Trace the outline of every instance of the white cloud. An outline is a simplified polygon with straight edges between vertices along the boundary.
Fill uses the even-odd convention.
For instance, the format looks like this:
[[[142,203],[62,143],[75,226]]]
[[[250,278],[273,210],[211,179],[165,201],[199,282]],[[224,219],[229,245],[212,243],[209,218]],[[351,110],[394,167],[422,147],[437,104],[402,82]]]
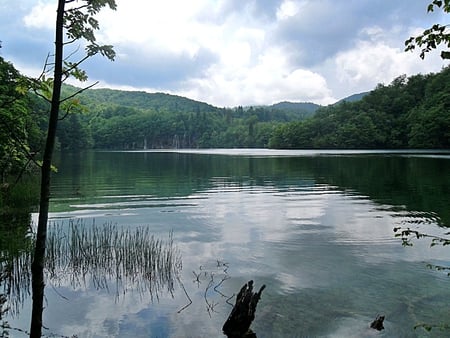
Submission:
[[[357,83],[369,79],[372,81],[381,82],[389,80],[405,71],[409,65],[405,62],[408,56],[401,51],[383,44],[377,44],[373,45],[369,42],[361,41],[355,49],[343,52],[338,54],[335,61],[339,80],[344,83]]]
[[[410,75],[420,72],[439,71],[444,64],[437,53],[431,53],[424,62],[415,54],[402,52],[405,39],[424,30],[431,22],[444,20],[435,13],[426,15],[426,2],[412,4],[387,0],[374,3],[367,0],[332,3],[328,1],[286,0],[275,1],[195,0],[137,1],[117,0],[117,11],[103,9],[99,15],[100,29],[96,34],[99,43],[113,44],[117,53],[117,63],[108,63],[104,58],[96,58],[88,72],[92,78],[119,88],[161,91],[185,96],[221,106],[268,104],[279,101],[309,101],[326,104],[353,93],[372,89],[380,82],[387,82],[404,73]],[[10,10],[0,13],[0,29],[4,46],[2,50],[21,70],[40,69],[43,57],[52,47],[52,36],[47,37],[42,34],[43,28],[49,35],[54,28],[55,2],[48,0],[18,0],[19,13]],[[2,24],[17,24],[26,29],[3,30]],[[20,19],[11,19],[13,14],[20,15]],[[23,52],[32,47],[35,53]]]
[[[189,80],[185,85],[185,94],[196,99],[206,97],[208,101],[219,106],[249,105],[270,104],[285,100],[298,101],[312,101],[327,104],[335,101],[324,77],[317,73],[306,69],[298,68],[291,69],[286,57],[279,48],[268,49],[261,53],[254,63],[249,64],[249,48],[242,48],[247,51],[242,54],[242,59],[224,58],[219,63],[214,65],[201,77]],[[230,54],[238,54],[241,50],[229,50]]]
[[[420,59],[417,53],[407,53],[397,47],[393,47],[381,41],[376,42],[375,41],[360,41],[351,49],[338,53],[332,61],[333,67],[335,70],[335,76],[338,86],[346,90],[340,97],[348,96],[352,93],[374,89],[378,83],[388,84],[395,78],[401,75],[405,74],[409,76],[419,73],[439,72],[443,64],[438,54],[429,54],[425,60]],[[331,73],[329,78],[332,78]]]
[[[205,40],[211,39],[211,34],[217,35],[219,33],[216,27],[196,21],[196,17],[208,2],[204,0],[196,0],[187,2],[174,0],[141,2],[138,5],[134,2],[117,0],[118,11],[109,11],[103,11],[100,16],[101,31],[97,34],[108,43],[118,44],[139,45],[143,51],[162,50],[178,54],[187,52],[192,56],[197,52]]]
[[[287,19],[287,18],[295,16],[299,12],[300,6],[299,1],[285,0],[278,9],[276,15],[277,19],[280,20]]]
[[[54,29],[55,24],[56,12],[56,8],[54,3],[44,3],[40,2],[32,8],[28,15],[23,18],[24,25],[29,28],[48,29]]]

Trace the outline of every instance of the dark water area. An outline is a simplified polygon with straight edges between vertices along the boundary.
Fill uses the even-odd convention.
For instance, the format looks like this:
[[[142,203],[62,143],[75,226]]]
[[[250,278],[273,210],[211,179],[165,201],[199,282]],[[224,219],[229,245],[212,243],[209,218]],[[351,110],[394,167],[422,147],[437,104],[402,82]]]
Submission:
[[[118,284],[118,274],[105,278],[104,283],[94,283],[99,277],[90,269],[81,283],[74,283],[73,269],[59,269],[57,278],[48,276],[44,322],[49,334],[84,337],[220,337],[222,326],[232,308],[233,297],[244,283],[252,279],[257,287],[266,284],[252,327],[258,337],[359,337],[374,336],[397,337],[446,337],[450,333],[434,329],[430,333],[414,326],[421,323],[438,324],[449,322],[450,278],[444,272],[428,269],[427,264],[450,265],[449,247],[436,246],[430,249],[430,240],[418,239],[412,247],[404,247],[393,231],[395,227],[409,228],[435,235],[444,235],[450,226],[450,153],[321,151],[205,150],[199,151],[95,152],[62,155],[57,161],[58,172],[53,175],[50,221],[60,232],[59,238],[69,238],[69,231],[114,224],[125,232],[139,229],[164,240],[170,237],[182,260],[182,269],[175,270],[160,289],[139,288],[142,279],[126,277]],[[7,318],[11,326],[28,328],[30,315],[30,297],[23,297],[20,312]],[[386,315],[385,330],[380,332],[369,329],[369,324],[379,314]],[[156,278],[154,270],[147,277]],[[136,275],[145,276],[138,268]]]

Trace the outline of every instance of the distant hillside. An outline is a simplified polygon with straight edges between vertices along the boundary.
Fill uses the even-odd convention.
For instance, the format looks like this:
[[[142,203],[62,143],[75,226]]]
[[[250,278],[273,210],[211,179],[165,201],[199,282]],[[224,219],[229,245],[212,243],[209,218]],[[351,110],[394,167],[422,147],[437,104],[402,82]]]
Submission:
[[[344,102],[352,102],[359,101],[365,96],[371,92],[362,92],[360,93],[354,94],[345,98],[342,99],[336,102],[335,104],[338,104]]]
[[[303,118],[313,115],[317,109],[321,107],[321,106],[313,103],[307,102],[290,102],[285,101],[278,103],[268,107],[276,110],[293,113],[298,113],[300,116],[301,114]]]
[[[80,94],[78,97],[85,105],[92,107],[98,107],[104,105],[112,106],[113,105],[145,110],[150,109],[156,111],[168,111],[176,113],[197,112],[216,112],[222,109],[207,103],[190,99],[181,96],[163,93],[150,93],[142,91],[127,91],[103,88],[101,89],[89,89]],[[293,102],[283,101],[272,105],[260,106],[256,108],[277,112],[288,113],[291,119],[295,117],[301,119],[313,116],[317,109],[323,106],[309,102]],[[360,100],[370,92],[361,92],[363,93],[354,94],[335,103],[336,104],[344,101],[348,102],[352,102]],[[79,89],[70,85],[64,85],[64,92],[71,93]]]
[[[219,108],[206,103],[175,95],[160,93],[149,93],[141,91],[128,91],[108,89],[87,89],[77,96],[85,108],[85,114],[71,114],[59,124],[57,136],[60,148],[66,150],[73,150],[89,148],[106,149],[190,148],[219,148],[254,147],[261,148],[268,147],[273,134],[288,122],[302,123],[304,121],[314,120],[321,110],[329,108],[308,102],[281,102],[268,106],[256,106],[228,108]],[[81,89],[66,84],[63,88],[63,96],[68,96]]]
[[[88,89],[78,96],[83,103],[91,107],[97,107],[105,104],[109,106],[113,105],[146,110],[150,109],[156,111],[168,111],[176,113],[197,112],[213,112],[220,109],[209,104],[193,100],[180,96],[162,93],[149,93],[141,91],[128,91],[108,89]],[[77,89],[72,86],[65,86],[65,90],[72,91]]]
[[[373,91],[352,96],[342,101],[346,104],[336,104],[321,108],[308,120],[287,123],[275,129],[269,140],[270,147],[277,148],[300,149],[318,148],[327,149],[335,148],[346,149],[450,149],[450,95],[450,66],[443,69],[440,73],[423,75],[419,74],[408,78],[404,75],[394,79],[390,85],[379,85]],[[363,96],[360,100],[356,99]]]
[[[297,121],[306,119],[314,115],[315,111],[322,106],[313,103],[301,102],[290,102],[284,101],[271,105],[251,106],[245,107],[239,106],[233,109],[237,117],[249,117],[253,115],[257,117],[260,122],[266,121],[279,122]]]

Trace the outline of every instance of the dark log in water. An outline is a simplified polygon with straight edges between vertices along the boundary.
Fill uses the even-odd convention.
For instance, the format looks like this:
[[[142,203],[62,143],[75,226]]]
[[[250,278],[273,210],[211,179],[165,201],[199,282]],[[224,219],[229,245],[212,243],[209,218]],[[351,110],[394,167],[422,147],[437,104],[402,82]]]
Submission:
[[[236,298],[236,302],[227,320],[223,326],[223,330],[224,334],[231,338],[246,337],[257,337],[250,329],[250,326],[255,317],[255,313],[257,304],[266,285],[263,285],[257,293],[253,293],[253,281],[251,280],[242,287]]]
[[[383,316],[377,315],[376,319],[371,323],[370,327],[373,329],[380,331],[384,329],[383,323],[385,318],[385,316]]]

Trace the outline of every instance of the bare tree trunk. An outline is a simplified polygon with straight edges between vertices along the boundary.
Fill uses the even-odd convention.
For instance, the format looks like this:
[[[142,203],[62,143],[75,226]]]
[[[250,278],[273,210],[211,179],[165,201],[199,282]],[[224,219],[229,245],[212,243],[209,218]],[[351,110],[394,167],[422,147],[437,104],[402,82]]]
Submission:
[[[41,172],[41,180],[40,203],[37,233],[36,238],[35,250],[31,269],[32,271],[32,296],[33,300],[30,333],[30,337],[35,338],[40,338],[42,333],[42,317],[43,309],[44,289],[45,285],[44,280],[44,271],[48,216],[50,192],[51,167],[57,127],[59,111],[62,80],[63,42],[63,20],[65,5],[65,0],[58,0],[57,17],[56,21],[54,79],[49,122]]]

